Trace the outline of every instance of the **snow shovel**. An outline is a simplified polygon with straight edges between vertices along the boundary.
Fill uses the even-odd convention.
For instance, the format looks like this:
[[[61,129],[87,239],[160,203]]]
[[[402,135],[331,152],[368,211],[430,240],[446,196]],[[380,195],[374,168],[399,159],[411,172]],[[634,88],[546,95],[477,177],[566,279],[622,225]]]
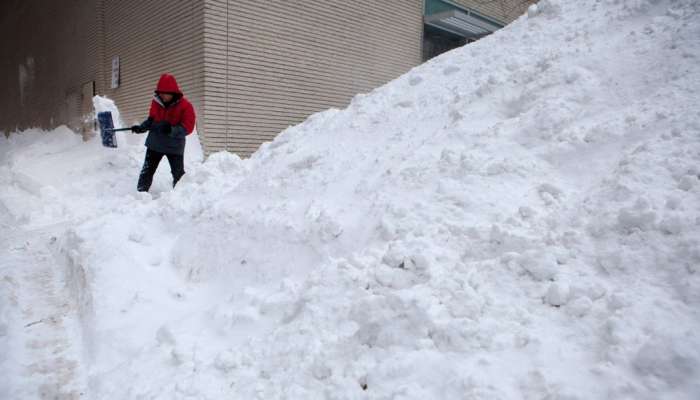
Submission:
[[[116,138],[114,132],[121,131],[130,131],[132,128],[123,128],[115,129],[113,123],[111,112],[107,111],[97,113],[97,117],[99,125],[102,142],[104,147],[116,148],[117,146]]]

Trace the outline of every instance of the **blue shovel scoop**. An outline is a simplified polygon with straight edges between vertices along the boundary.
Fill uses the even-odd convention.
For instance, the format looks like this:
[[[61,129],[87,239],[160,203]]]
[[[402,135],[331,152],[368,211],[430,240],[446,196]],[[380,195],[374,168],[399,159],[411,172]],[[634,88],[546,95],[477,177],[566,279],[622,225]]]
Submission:
[[[110,111],[105,111],[103,112],[99,112],[97,115],[102,143],[104,147],[117,148],[117,144],[116,139],[114,132],[121,131],[130,131],[132,128],[123,128],[115,129],[113,123],[112,115]]]

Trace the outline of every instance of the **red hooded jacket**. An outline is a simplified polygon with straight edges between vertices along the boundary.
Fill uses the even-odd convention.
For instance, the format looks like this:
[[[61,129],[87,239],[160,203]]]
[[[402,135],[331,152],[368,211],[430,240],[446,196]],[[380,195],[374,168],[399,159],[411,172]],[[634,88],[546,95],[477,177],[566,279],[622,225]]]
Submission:
[[[195,126],[196,115],[192,105],[183,95],[174,76],[166,73],[161,76],[159,80],[155,91],[156,95],[152,101],[149,112],[149,117],[153,119],[153,124],[164,120],[173,125],[180,125],[185,129],[187,136],[191,133]],[[175,96],[171,103],[166,107],[157,95],[159,92],[170,93],[174,94]]]

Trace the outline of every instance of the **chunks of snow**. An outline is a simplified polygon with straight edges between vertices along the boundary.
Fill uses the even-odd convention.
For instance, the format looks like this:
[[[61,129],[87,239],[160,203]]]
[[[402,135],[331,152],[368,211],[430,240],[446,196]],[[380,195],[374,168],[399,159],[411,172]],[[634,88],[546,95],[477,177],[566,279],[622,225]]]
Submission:
[[[537,281],[544,281],[552,279],[557,273],[559,266],[554,255],[546,250],[540,251],[530,250],[523,254],[518,258],[518,262],[521,267]]]
[[[585,296],[583,296],[575,299],[568,304],[567,308],[567,312],[574,316],[578,317],[582,317],[586,315],[590,311],[593,306],[593,303],[591,299]]]
[[[684,384],[690,379],[694,379],[697,375],[700,365],[700,352],[696,349],[676,340],[664,338],[652,338],[640,347],[632,362],[636,372],[644,376],[651,377],[661,380],[664,384],[671,388]]]
[[[570,293],[570,288],[568,284],[563,282],[555,282],[557,283],[552,283],[547,291],[546,298],[547,303],[553,306],[558,307],[564,305],[569,301]]]
[[[640,198],[637,201],[633,207],[627,207],[620,210],[617,219],[619,228],[625,232],[631,232],[635,230],[641,230],[643,231],[651,229],[655,224],[657,217],[657,213],[649,208],[648,204],[645,200]]]
[[[413,75],[415,76],[411,76],[409,80],[409,84],[412,86],[416,86],[423,82],[423,78],[422,77],[418,75]]]
[[[690,191],[696,184],[697,186],[698,178],[697,176],[690,176],[686,175],[681,178],[679,184],[678,183],[678,188],[684,191]]]

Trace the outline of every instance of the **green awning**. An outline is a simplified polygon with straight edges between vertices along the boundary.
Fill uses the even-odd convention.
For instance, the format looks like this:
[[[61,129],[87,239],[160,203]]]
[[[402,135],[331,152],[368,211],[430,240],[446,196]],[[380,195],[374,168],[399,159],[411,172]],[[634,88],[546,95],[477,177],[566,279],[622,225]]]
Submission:
[[[453,33],[466,38],[478,38],[489,34],[505,26],[498,21],[470,9],[463,8],[442,0],[427,0],[426,4],[424,22],[428,25]]]

